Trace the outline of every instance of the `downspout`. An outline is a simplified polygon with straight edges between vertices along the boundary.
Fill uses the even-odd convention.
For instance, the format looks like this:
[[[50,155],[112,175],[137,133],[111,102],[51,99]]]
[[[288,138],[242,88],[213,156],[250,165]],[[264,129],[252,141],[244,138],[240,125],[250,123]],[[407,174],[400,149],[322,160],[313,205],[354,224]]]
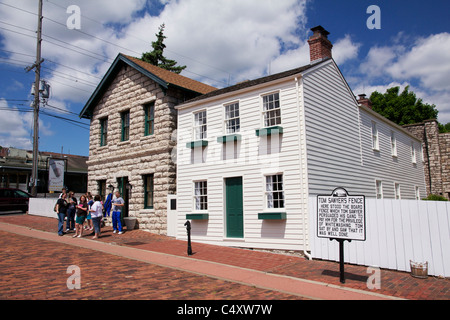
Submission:
[[[432,194],[433,194],[432,189],[432,183],[431,168],[430,164],[432,163],[430,161],[429,146],[427,134],[426,125],[424,121],[424,139],[425,147],[427,158],[428,173],[429,187],[429,193]]]
[[[298,137],[299,147],[300,161],[299,166],[300,180],[302,183],[302,167],[301,163],[302,159],[302,147],[303,142],[301,136],[301,129],[305,130],[305,126],[302,123],[300,116],[300,106],[299,85],[299,81],[298,77],[295,77],[296,87],[296,103],[297,111],[298,125],[299,123],[298,130]],[[303,240],[304,248],[302,252],[306,256],[308,260],[312,260],[311,254],[307,252],[306,247],[306,234],[307,230],[305,220],[307,220],[309,224],[309,216],[308,197],[308,192],[305,193],[307,194],[305,203],[306,207],[306,217],[307,219],[303,218]],[[303,146],[305,148],[307,146]],[[306,154],[305,159],[306,161]]]

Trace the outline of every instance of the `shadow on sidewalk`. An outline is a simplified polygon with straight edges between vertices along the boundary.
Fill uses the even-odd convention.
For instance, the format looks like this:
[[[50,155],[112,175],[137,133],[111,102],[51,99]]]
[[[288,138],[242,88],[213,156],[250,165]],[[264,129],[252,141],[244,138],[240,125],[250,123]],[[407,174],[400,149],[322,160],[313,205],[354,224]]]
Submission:
[[[344,272],[345,278],[345,279],[358,281],[366,283],[369,277],[356,274]],[[340,272],[332,270],[329,270],[325,269],[321,274],[325,276],[329,276],[339,278],[340,276]]]

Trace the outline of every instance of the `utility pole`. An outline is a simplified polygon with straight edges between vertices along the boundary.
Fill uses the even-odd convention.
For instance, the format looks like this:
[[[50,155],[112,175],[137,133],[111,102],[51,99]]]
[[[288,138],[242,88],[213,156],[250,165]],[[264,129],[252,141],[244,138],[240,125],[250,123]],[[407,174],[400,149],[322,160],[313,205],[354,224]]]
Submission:
[[[33,147],[33,151],[32,174],[31,180],[32,184],[31,193],[33,196],[37,196],[38,168],[38,158],[39,154],[38,150],[39,146],[39,119],[40,97],[40,82],[41,56],[42,29],[42,13],[43,1],[39,0],[38,19],[37,40],[36,61],[34,65],[35,71],[34,96],[34,124]]]

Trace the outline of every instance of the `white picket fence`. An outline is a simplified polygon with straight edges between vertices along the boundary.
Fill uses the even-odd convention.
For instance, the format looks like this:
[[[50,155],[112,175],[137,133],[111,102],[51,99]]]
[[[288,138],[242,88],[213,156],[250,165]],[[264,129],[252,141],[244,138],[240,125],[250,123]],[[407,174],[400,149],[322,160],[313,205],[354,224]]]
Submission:
[[[450,202],[382,199],[384,200],[370,199],[366,198],[366,241],[346,241],[344,245],[344,259],[346,263],[390,269],[410,272],[410,260],[417,262],[428,262],[428,275],[450,277]],[[339,261],[339,247],[337,241],[317,237],[317,197],[309,197],[310,225],[310,241],[312,258],[335,261]]]

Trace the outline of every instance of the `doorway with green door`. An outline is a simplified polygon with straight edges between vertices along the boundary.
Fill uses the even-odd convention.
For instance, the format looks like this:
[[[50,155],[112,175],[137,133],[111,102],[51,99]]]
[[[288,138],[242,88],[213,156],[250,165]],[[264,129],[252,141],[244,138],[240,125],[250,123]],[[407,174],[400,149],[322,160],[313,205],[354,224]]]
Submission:
[[[131,186],[129,183],[128,177],[119,177],[121,178],[117,178],[118,188],[119,193],[120,192],[121,196],[123,199],[125,204],[122,210],[121,221],[122,219],[122,225],[124,225],[124,221],[123,219],[124,217],[128,217],[129,209],[129,202],[131,190]]]
[[[242,177],[235,177],[231,178],[225,178],[225,204],[226,226],[226,237],[231,238],[244,238],[243,199],[243,187],[242,183],[243,181]]]

